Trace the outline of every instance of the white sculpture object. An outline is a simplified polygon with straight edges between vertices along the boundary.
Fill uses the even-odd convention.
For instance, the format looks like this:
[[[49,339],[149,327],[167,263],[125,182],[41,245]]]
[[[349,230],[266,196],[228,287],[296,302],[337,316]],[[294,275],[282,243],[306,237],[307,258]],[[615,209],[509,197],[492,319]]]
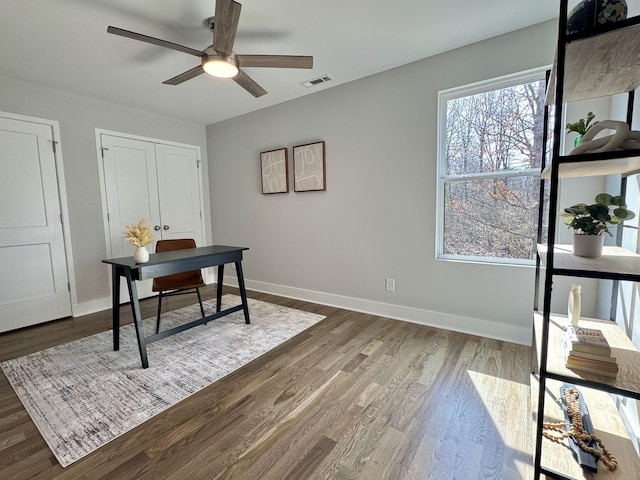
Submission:
[[[580,144],[569,153],[572,155],[612,151],[618,149],[622,149],[626,150],[633,149],[640,149],[640,131],[631,131],[627,123],[625,122],[610,120],[597,122],[592,125],[583,136]],[[594,138],[597,134],[606,129],[616,129],[614,134],[598,138]]]
[[[572,284],[569,295],[568,304],[568,315],[569,323],[574,326],[577,326],[580,318],[581,302],[581,285],[577,284]]]

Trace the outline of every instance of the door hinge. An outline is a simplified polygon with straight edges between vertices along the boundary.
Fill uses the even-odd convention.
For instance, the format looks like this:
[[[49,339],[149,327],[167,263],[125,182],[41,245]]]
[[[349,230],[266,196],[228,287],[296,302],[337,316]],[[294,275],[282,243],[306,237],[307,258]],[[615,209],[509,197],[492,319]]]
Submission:
[[[102,158],[104,159],[104,152],[109,150],[108,148],[104,147],[100,147],[101,153]]]
[[[60,214],[60,223],[63,224],[64,224],[63,216],[64,215]]]
[[[58,142],[54,140],[50,141],[52,142],[52,149],[54,154],[58,153],[57,152],[56,146],[58,143]]]
[[[110,215],[107,211],[107,221],[109,224],[110,220]]]
[[[69,293],[71,291],[70,287],[70,283],[68,281],[67,285]]]
[[[196,163],[198,170],[200,167],[201,160],[196,160]]]

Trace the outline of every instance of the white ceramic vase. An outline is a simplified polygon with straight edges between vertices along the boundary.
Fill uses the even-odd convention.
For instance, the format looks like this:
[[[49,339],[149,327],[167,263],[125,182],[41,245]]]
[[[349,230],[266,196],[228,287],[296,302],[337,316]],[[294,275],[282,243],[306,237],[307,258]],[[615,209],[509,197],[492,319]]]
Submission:
[[[570,290],[568,302],[568,317],[570,325],[578,326],[581,310],[581,285],[577,284],[572,284]]]
[[[574,232],[573,239],[573,254],[577,256],[589,258],[597,258],[601,256],[603,247],[604,239],[604,235],[591,235],[575,234]]]
[[[133,256],[136,263],[145,263],[149,261],[149,252],[145,246],[141,246],[143,247],[136,247],[135,251]]]

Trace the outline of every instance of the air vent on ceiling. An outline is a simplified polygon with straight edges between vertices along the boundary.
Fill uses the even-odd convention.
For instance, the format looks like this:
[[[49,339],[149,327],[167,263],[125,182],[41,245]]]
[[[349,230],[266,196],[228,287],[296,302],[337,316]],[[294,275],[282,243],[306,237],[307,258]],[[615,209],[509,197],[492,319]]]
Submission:
[[[301,83],[304,87],[309,88],[334,80],[333,76],[327,75],[323,75],[323,76],[307,81]]]

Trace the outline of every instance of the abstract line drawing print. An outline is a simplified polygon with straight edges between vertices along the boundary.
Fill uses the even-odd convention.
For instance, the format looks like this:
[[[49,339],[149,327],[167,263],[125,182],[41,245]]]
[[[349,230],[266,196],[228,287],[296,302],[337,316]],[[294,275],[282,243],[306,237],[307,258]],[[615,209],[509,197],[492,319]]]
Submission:
[[[297,192],[310,191],[326,191],[325,152],[325,141],[317,142],[293,147],[294,165],[294,190]]]
[[[262,194],[283,193],[288,193],[289,189],[288,180],[288,157],[286,148],[277,149],[260,153],[261,164]]]

